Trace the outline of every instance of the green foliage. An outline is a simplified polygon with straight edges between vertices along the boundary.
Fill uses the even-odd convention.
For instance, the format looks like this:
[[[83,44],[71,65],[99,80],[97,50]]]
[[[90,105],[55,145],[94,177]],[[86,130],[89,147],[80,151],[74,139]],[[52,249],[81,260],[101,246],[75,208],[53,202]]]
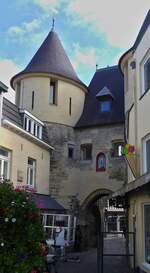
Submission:
[[[43,273],[42,269],[44,265],[43,257],[40,256],[40,251],[39,242],[43,240],[43,231],[42,226],[40,220],[40,213],[34,202],[30,199],[30,194],[23,191],[15,190],[10,184],[5,182],[6,183],[0,183],[0,273],[29,273],[35,270],[39,273]]]

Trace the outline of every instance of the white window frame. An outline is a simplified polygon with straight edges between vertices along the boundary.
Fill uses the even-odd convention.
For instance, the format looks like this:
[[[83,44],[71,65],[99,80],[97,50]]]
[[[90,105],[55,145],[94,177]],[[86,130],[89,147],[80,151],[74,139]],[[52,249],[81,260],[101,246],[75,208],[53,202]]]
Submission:
[[[41,124],[37,122],[35,122],[37,121],[31,118],[27,115],[25,113],[24,118],[24,130],[25,130],[30,133],[39,138],[42,139],[42,129],[43,129]],[[31,123],[31,128],[29,132],[29,129],[29,120]],[[35,131],[34,133],[34,125],[36,126]],[[39,132],[37,129],[39,126]],[[26,125],[25,122],[25,118],[26,120]]]
[[[2,147],[0,147],[0,149],[5,151],[8,152],[8,157],[4,156],[0,154],[1,167],[0,172],[0,179],[3,179],[1,180],[6,179],[10,179],[10,158],[11,156],[10,151]],[[8,166],[7,169],[7,177],[4,177],[4,164],[6,161],[8,165],[6,166]]]
[[[145,68],[144,70],[145,65],[150,58],[150,52],[148,52],[141,63],[141,96],[145,94],[147,91],[145,87]]]
[[[60,228],[60,227],[66,231],[67,233],[66,239],[65,241],[67,245],[72,244],[75,240],[76,221],[76,217],[72,216],[73,215],[61,214],[56,214],[45,213],[41,214],[43,215],[42,223],[45,231],[51,230],[51,237],[48,239],[53,240],[55,240],[55,234],[56,230]],[[67,225],[65,226],[60,226],[55,224],[55,218],[58,217],[67,217]],[[50,216],[52,217],[52,223],[51,225],[47,225],[47,217]],[[71,233],[72,231],[72,235],[71,237]]]
[[[34,188],[36,184],[36,160],[31,158],[28,158],[28,162],[30,160],[32,160],[33,164],[34,165],[32,165],[28,163],[27,164],[27,185],[28,185]],[[31,169],[33,172],[33,181],[32,182],[30,181],[31,177]]]
[[[146,148],[146,143],[149,139],[150,141],[150,134],[148,135],[145,137],[144,136],[142,143],[143,141],[142,145],[143,143],[142,147],[143,145],[143,151],[142,155],[143,159],[142,162],[143,160],[143,174],[146,173],[147,173],[147,163]]]

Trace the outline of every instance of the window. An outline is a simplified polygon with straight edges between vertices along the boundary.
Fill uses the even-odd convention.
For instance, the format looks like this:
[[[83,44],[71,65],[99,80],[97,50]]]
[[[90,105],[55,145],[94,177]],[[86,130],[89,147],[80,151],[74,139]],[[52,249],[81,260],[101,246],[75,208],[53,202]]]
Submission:
[[[150,90],[150,58],[148,55],[148,58],[146,58],[141,66],[142,82],[142,94],[144,94],[149,88]]]
[[[60,231],[64,231],[63,232],[61,235],[62,238],[61,241],[64,239],[67,244],[71,244],[74,242],[75,238],[75,231],[76,221],[76,217],[70,215],[58,214],[52,214],[44,213],[43,216],[42,223],[44,227],[44,229],[49,239],[54,240],[55,238],[55,236],[57,236],[56,239],[57,240]],[[57,234],[55,233],[58,232]]]
[[[27,184],[33,187],[35,187],[36,169],[36,161],[34,159],[28,158],[27,174]]]
[[[51,81],[50,83],[49,98],[49,104],[56,104],[56,98],[57,100],[56,95],[56,82],[55,81]]]
[[[109,112],[111,107],[111,101],[107,100],[109,101],[100,101],[100,112]]]
[[[35,95],[34,97],[34,91],[32,91],[32,111],[34,108],[34,99]]]
[[[146,92],[150,87],[150,57],[145,64],[144,67],[144,76],[145,90]]]
[[[145,237],[144,235],[145,239],[145,261],[150,264],[150,204],[146,204],[145,206],[144,204],[144,221]]]
[[[92,158],[92,144],[82,144],[81,147],[81,160],[91,160]]]
[[[149,172],[150,172],[150,136],[149,136],[145,138],[143,142],[143,158],[144,160],[143,159],[144,165],[144,173]]]
[[[10,177],[10,152],[5,149],[4,149],[0,147],[0,179],[9,179]]]
[[[121,157],[122,155],[122,150],[124,145],[123,142],[115,142],[111,145],[113,146],[111,156],[114,157]]]
[[[96,158],[96,170],[97,172],[101,172],[106,170],[106,157],[104,153],[99,153]]]
[[[35,136],[41,139],[42,139],[42,125],[41,125],[36,121],[29,117],[30,116],[25,115],[24,118],[24,129]]]
[[[73,159],[74,157],[74,145],[72,144],[68,144],[68,157],[69,159]]]
[[[72,98],[69,98],[69,115],[71,115],[72,111]]]

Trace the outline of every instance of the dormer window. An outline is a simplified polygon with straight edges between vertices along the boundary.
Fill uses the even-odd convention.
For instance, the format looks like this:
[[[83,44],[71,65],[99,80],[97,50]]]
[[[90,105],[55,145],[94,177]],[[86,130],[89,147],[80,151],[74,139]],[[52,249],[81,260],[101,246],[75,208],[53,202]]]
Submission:
[[[100,108],[99,107],[100,113],[105,113],[110,112],[112,103],[113,99],[114,101],[114,97],[113,95],[107,86],[104,86],[96,95],[96,97],[99,102]]]
[[[56,81],[50,81],[49,97],[49,104],[55,104],[56,106],[57,102],[57,94]]]
[[[109,100],[105,101],[100,101],[100,112],[109,112],[111,109],[111,101]]]

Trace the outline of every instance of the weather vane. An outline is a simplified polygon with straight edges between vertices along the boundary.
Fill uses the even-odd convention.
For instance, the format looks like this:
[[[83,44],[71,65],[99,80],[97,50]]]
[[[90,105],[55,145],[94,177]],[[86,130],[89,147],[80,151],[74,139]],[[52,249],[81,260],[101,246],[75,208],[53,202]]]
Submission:
[[[52,23],[52,30],[54,30],[55,22],[55,18],[53,16]]]

